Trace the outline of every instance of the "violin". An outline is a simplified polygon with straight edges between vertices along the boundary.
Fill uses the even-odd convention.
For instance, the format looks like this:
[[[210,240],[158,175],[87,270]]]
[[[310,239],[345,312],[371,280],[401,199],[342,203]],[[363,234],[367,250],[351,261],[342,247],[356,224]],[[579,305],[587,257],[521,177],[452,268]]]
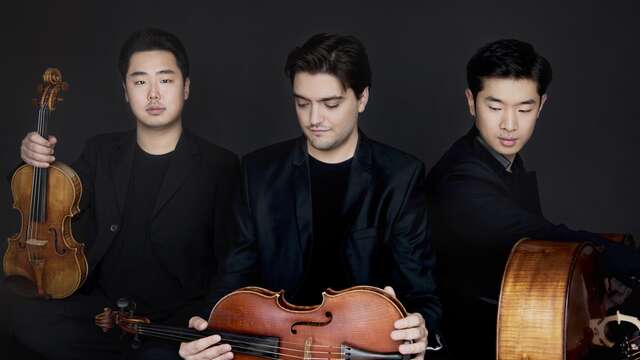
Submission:
[[[147,336],[185,342],[216,334],[220,335],[223,343],[231,345],[234,358],[240,360],[270,359],[297,360],[408,360],[409,356],[398,353],[398,346],[403,342],[392,340],[389,335],[396,320],[406,317],[407,313],[402,304],[392,296],[377,288],[368,286],[356,286],[340,291],[328,290],[323,293],[323,303],[316,306],[299,306],[288,303],[284,298],[284,291],[276,292],[257,287],[244,287],[223,297],[213,308],[208,321],[208,329],[201,331],[184,328],[152,324],[149,319],[135,316],[127,301],[118,301],[119,312],[106,308],[96,318],[96,324],[105,332],[113,328],[114,323],[127,333]]]
[[[82,192],[82,187],[80,179],[76,172],[67,165],[56,161],[47,168],[37,168],[27,164],[20,166],[14,173],[11,180],[11,187],[13,198],[13,207],[18,210],[21,216],[21,227],[19,232],[8,239],[8,246],[3,259],[3,267],[7,282],[18,284],[26,280],[35,290],[36,297],[58,299],[68,297],[82,285],[87,276],[88,265],[84,252],[84,244],[79,243],[74,239],[71,229],[71,220],[79,211],[79,203]],[[48,68],[43,75],[44,84],[38,86],[38,96],[36,100],[36,131],[41,137],[48,138],[48,122],[55,112],[57,103],[62,100],[59,95],[63,91],[68,89],[68,84],[62,81],[62,75],[58,69]],[[33,295],[33,290],[26,291],[15,288],[24,295]]]

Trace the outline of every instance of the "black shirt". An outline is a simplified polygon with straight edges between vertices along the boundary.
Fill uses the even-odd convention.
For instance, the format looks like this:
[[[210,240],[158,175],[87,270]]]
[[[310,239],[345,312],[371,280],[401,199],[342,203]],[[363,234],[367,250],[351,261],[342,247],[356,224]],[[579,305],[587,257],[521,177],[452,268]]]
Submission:
[[[110,300],[115,301],[119,298],[125,297],[136,302],[138,313],[156,313],[162,311],[169,311],[175,304],[170,303],[168,294],[179,289],[180,283],[166,271],[154,253],[149,232],[150,224],[156,203],[156,199],[159,192],[172,157],[173,152],[161,155],[152,155],[145,152],[138,146],[136,146],[122,220],[121,229],[102,261],[100,268],[100,286]]]
[[[310,248],[310,254],[307,255],[308,263],[305,270],[305,280],[295,300],[296,304],[309,305],[318,304],[322,301],[321,293],[328,288],[339,289],[345,288],[348,281],[345,270],[343,245],[346,235],[346,225],[342,212],[343,203],[347,189],[352,159],[336,164],[323,163],[309,156],[310,179],[312,200],[313,234],[312,246]]]

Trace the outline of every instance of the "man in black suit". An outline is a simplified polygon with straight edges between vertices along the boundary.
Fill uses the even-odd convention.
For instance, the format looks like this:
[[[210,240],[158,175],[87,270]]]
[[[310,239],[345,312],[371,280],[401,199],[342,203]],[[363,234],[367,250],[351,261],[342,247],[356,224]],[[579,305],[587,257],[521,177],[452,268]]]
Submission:
[[[136,302],[138,313],[147,315],[156,321],[186,325],[190,315],[203,307],[199,302],[203,300],[215,275],[223,242],[233,235],[230,227],[231,195],[239,180],[239,163],[235,155],[183,129],[181,116],[184,103],[189,95],[189,65],[186,51],[177,37],[162,30],[147,29],[133,34],[122,46],[119,64],[125,96],[136,120],[136,130],[95,136],[88,141],[80,157],[72,166],[82,179],[83,192],[81,217],[89,223],[90,235],[79,239],[85,242],[89,268],[89,279],[80,292],[64,300],[48,301],[34,300],[22,301],[13,312],[15,336],[19,342],[48,358],[72,359],[121,358],[123,354],[118,343],[118,331],[106,336],[93,324],[93,316],[105,306],[113,307],[119,298],[126,297]],[[57,141],[55,137],[44,139],[36,133],[29,133],[22,142],[21,155],[24,161],[34,166],[46,167],[54,160],[53,148]],[[177,358],[177,345],[146,341],[140,350],[126,353],[126,358]]]
[[[242,199],[239,217],[241,232],[240,240],[232,246],[215,300],[229,291],[245,285],[258,285],[274,290],[284,289],[286,299],[295,304],[320,304],[322,291],[328,288],[341,289],[356,285],[393,286],[398,297],[413,314],[397,323],[390,337],[400,340],[414,340],[412,344],[401,344],[399,351],[422,359],[427,345],[427,328],[430,335],[429,347],[440,347],[436,336],[440,314],[440,303],[436,294],[432,272],[434,261],[430,243],[427,220],[423,163],[412,156],[370,139],[358,130],[358,115],[364,111],[370,95],[371,73],[365,49],[361,42],[352,36],[318,33],[288,55],[285,70],[292,83],[296,113],[304,136],[270,146],[247,155],[243,158]],[[214,336],[182,345],[180,355],[187,359],[229,359],[233,356],[228,345],[219,345],[220,337]],[[204,319],[194,317],[189,324],[201,331],[207,326]]]
[[[598,235],[584,231],[573,231],[562,225],[555,225],[545,219],[541,211],[535,173],[526,170],[519,152],[531,137],[537,120],[547,99],[546,91],[553,75],[549,62],[537,53],[531,45],[517,40],[500,40],[482,47],[470,60],[467,66],[468,87],[465,92],[469,111],[474,120],[474,127],[450,148],[428,175],[428,193],[432,219],[434,244],[439,258],[440,280],[443,290],[444,317],[443,328],[451,353],[458,359],[475,358],[488,359],[495,358],[496,314],[502,276],[511,249],[518,240],[524,237],[547,240],[592,241],[604,249],[604,262],[607,270],[622,279],[639,273],[638,253],[619,244],[610,243]]]

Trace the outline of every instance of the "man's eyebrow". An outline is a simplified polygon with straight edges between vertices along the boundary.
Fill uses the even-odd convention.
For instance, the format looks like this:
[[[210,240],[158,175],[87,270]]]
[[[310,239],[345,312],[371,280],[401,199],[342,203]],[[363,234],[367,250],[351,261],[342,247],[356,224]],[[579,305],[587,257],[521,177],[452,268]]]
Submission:
[[[318,101],[323,102],[334,100],[340,100],[344,99],[344,96],[334,95],[336,96],[331,96],[319,99]],[[312,101],[311,100],[301,95],[294,93],[294,97],[300,99],[308,101]]]
[[[174,74],[177,73],[173,70],[169,69],[165,69],[163,70],[157,71],[156,74]]]
[[[131,73],[127,76],[138,76],[147,75],[147,73],[143,71],[135,71]]]
[[[523,101],[518,104],[519,105],[531,105],[536,103],[536,100],[534,99],[530,99]]]
[[[492,96],[489,96],[485,99],[488,101],[494,102],[503,103],[503,101],[499,99]]]

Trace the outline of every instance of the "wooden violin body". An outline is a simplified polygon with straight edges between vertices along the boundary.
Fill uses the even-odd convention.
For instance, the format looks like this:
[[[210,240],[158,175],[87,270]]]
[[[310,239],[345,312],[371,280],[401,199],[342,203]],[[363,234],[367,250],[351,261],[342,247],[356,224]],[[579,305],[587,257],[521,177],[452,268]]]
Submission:
[[[246,287],[233,292],[221,299],[212,309],[208,322],[209,328],[202,332],[193,330],[153,324],[147,319],[137,317],[122,307],[120,311],[105,310],[96,317],[96,325],[107,331],[111,329],[114,323],[128,333],[151,336],[180,341],[189,341],[213,334],[220,334],[222,343],[231,345],[236,359],[327,360],[407,360],[409,356],[398,354],[398,346],[402,343],[389,338],[395,321],[406,316],[406,311],[399,301],[380,289],[367,286],[357,286],[341,291],[334,291],[330,289],[323,293],[323,303],[316,306],[296,306],[285,301],[283,290],[277,293],[258,287]]]
[[[86,278],[88,267],[83,244],[78,243],[74,238],[71,229],[71,218],[78,213],[82,189],[80,178],[72,168],[60,162],[55,162],[47,168],[37,168],[26,164],[21,166],[14,172],[11,183],[13,198],[13,206],[21,213],[21,227],[19,232],[8,239],[8,246],[3,259],[3,269],[8,280],[15,276],[26,279],[35,284],[37,296],[56,299],[68,297],[82,285]],[[38,116],[38,132],[46,138],[46,121],[53,109],[52,102],[58,99],[54,86],[62,87],[60,74],[54,69],[48,69],[45,73],[45,81],[49,83],[43,91]]]
[[[498,314],[497,339],[497,358],[501,360],[571,360],[584,359],[588,354],[592,345],[593,332],[590,327],[590,319],[603,317],[604,282],[596,268],[596,252],[593,246],[587,243],[554,242],[523,239],[514,246],[507,264],[503,279]]]

